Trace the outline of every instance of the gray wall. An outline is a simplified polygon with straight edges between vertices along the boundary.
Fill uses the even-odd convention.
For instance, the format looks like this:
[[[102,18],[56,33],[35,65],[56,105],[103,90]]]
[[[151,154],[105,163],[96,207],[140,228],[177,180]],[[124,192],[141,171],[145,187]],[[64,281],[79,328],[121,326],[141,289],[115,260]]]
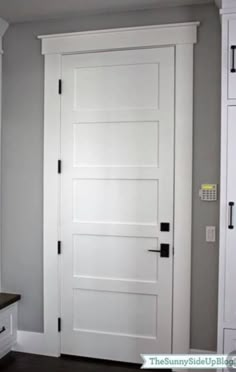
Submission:
[[[220,25],[217,9],[211,5],[145,11],[100,15],[69,19],[11,25],[4,39],[3,80],[3,117],[2,140],[2,277],[3,289],[21,293],[23,297],[19,309],[19,326],[21,330],[43,331],[43,249],[42,245],[43,229],[43,80],[44,76],[43,59],[40,53],[40,43],[35,37],[40,34],[64,32],[176,22],[201,21],[199,33],[199,41],[195,49],[194,86],[194,153],[193,176],[193,207],[192,284],[191,347],[200,349],[215,350],[216,346],[217,293],[218,244],[205,244],[205,225],[218,225],[218,203],[204,203],[199,200],[198,191],[200,184],[206,182],[219,183],[220,93]]]

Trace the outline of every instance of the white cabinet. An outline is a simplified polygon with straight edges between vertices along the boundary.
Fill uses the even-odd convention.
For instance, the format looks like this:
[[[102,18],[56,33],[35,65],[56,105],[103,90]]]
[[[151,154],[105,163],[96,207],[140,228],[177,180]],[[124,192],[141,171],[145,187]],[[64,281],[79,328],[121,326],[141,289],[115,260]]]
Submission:
[[[0,358],[7,354],[12,348],[16,342],[17,336],[17,304],[21,297],[20,295],[14,294],[4,293],[0,293]]]
[[[236,18],[234,19],[229,19],[228,22],[228,98],[231,99],[236,99]]]
[[[222,0],[222,7],[221,11],[222,17],[222,96],[221,109],[222,113],[221,130],[221,177],[220,218],[220,241],[219,264],[219,297],[218,320],[218,354],[224,353],[228,354],[236,350],[236,5],[236,1],[226,0]],[[231,8],[234,3],[235,8]]]
[[[12,348],[16,342],[17,334],[17,304],[15,303],[1,310],[0,311],[0,358],[1,358],[9,352]]]
[[[228,207],[226,231],[225,258],[225,268],[224,299],[224,322],[227,324],[236,324],[236,295],[235,297],[236,289],[236,106],[228,106],[227,133],[227,177],[226,200],[227,207]]]
[[[236,351],[236,330],[226,329],[224,331],[224,350],[223,350],[225,354],[229,354]]]

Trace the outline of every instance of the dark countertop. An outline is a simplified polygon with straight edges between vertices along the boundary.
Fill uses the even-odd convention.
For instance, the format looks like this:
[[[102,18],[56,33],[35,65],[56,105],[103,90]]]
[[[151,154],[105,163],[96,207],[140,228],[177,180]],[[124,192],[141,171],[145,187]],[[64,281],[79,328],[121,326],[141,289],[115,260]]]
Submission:
[[[22,298],[21,297],[19,294],[15,294],[3,293],[0,292],[0,310],[1,310],[18,301]]]

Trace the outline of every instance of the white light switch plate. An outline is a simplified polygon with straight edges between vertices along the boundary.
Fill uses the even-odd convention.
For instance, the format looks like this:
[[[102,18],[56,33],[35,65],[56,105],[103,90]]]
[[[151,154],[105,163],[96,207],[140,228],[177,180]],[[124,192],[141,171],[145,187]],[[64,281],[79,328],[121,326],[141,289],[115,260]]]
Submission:
[[[206,242],[215,242],[216,240],[216,227],[214,226],[206,226]]]

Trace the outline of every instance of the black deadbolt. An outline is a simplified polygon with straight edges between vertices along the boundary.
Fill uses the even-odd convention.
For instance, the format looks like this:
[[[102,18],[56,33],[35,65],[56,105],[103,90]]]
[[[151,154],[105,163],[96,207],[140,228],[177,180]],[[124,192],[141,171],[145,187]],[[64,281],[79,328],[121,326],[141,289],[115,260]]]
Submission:
[[[169,232],[170,230],[170,224],[166,222],[162,222],[160,225],[161,228],[159,229],[163,232]]]

